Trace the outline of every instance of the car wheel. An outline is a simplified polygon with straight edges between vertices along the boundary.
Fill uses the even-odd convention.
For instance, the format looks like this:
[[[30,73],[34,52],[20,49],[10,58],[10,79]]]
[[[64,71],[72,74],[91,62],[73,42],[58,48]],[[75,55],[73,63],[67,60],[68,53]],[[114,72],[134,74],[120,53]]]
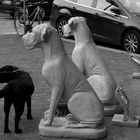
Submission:
[[[68,18],[67,17],[63,17],[59,19],[56,25],[56,28],[59,35],[64,38],[63,30],[63,26],[68,23]]]
[[[129,30],[131,31],[126,32],[123,38],[123,44],[122,44],[124,49],[128,52],[132,53],[136,53],[140,52],[140,36],[139,32],[138,32],[134,30]]]

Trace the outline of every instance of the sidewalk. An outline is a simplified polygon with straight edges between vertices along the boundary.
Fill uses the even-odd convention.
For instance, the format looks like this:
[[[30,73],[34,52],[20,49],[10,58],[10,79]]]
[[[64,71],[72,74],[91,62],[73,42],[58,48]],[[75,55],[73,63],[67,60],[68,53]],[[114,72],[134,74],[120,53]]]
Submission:
[[[39,49],[34,50],[30,51],[25,49],[22,44],[21,38],[18,38],[16,35],[13,34],[9,35],[0,35],[0,67],[7,64],[15,65],[29,72],[34,82],[35,86],[35,91],[32,97],[32,109],[34,120],[30,121],[26,119],[26,107],[23,115],[21,121],[20,125],[23,130],[23,134],[20,135],[14,134],[13,129],[14,131],[14,111],[12,107],[10,114],[10,123],[9,125],[12,132],[11,134],[3,134],[3,128],[4,128],[3,124],[4,120],[3,103],[3,99],[0,99],[0,140],[57,140],[54,138],[48,138],[39,136],[38,129],[38,125],[40,120],[43,116],[44,111],[48,109],[49,105],[48,99],[50,96],[50,90],[42,77],[41,73],[41,69],[43,61],[43,55]],[[99,47],[100,54],[105,60],[109,66],[115,78],[120,85],[122,85],[135,109],[136,113],[140,114],[140,79],[136,80],[131,78],[132,72],[140,72],[140,68],[131,62],[128,58],[127,54],[123,52],[119,51],[113,51],[110,49],[106,49]],[[106,116],[105,121],[108,131],[108,137],[104,140],[133,140],[131,139],[140,140],[140,128],[130,128],[126,127],[112,126],[111,123],[112,118]],[[65,47],[70,56],[73,48],[73,43],[71,42],[64,41]],[[60,138],[62,140],[66,140],[64,139]]]

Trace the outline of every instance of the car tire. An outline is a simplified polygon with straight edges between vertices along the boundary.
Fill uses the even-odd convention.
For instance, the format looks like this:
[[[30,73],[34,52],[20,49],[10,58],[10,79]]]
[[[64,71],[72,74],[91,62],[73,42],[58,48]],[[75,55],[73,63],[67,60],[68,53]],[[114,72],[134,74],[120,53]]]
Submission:
[[[65,17],[62,17],[57,21],[56,26],[57,31],[61,38],[62,36],[64,39],[63,29],[62,29],[64,25],[68,23],[69,18]]]
[[[127,52],[134,53],[139,53],[140,51],[140,33],[138,31],[134,30],[129,30],[131,31],[127,31],[124,36],[123,38],[123,42],[122,45],[125,51],[126,50]]]

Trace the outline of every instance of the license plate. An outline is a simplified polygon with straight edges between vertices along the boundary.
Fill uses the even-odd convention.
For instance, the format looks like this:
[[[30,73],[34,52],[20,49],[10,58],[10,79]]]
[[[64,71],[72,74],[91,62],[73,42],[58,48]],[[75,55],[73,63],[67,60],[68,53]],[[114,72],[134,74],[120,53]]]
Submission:
[[[12,2],[10,1],[6,1],[6,0],[2,2],[4,5],[11,5]]]

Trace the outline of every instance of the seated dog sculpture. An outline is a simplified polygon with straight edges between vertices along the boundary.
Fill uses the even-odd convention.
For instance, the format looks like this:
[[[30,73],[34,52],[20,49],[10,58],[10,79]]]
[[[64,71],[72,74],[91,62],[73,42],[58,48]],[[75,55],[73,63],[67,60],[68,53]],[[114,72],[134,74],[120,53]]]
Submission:
[[[115,113],[123,112],[121,111],[123,110],[116,98],[115,95],[116,90],[118,85],[114,79],[114,78],[107,65],[103,60],[99,54],[98,55],[98,50],[92,38],[92,36],[90,31],[86,23],[86,22],[85,18],[81,17],[72,17],[68,22],[63,29],[65,37],[74,36],[75,40],[75,45],[74,49],[72,53],[72,59],[73,61],[79,69],[84,75],[86,77],[90,84],[96,92],[99,98],[102,102],[104,105],[105,115],[112,115]]]
[[[27,34],[23,36],[23,42],[27,49],[41,48],[45,56],[44,63],[42,69],[42,74],[51,89],[51,98],[49,110],[47,114],[40,124],[40,133],[46,133],[43,135],[51,135],[56,136],[55,135],[63,137],[70,135],[71,132],[68,132],[68,130],[72,130],[77,131],[74,129],[87,128],[95,130],[99,132],[93,132],[97,137],[101,137],[105,134],[104,123],[104,114],[103,107],[98,97],[95,92],[81,72],[78,69],[72,61],[67,55],[62,41],[56,30],[48,24],[40,24],[35,27],[32,32]],[[55,120],[54,118],[57,105],[58,105],[60,98],[63,98],[66,102],[71,115],[69,115],[65,118],[68,118],[70,123],[62,123],[59,127],[55,127],[56,123],[60,121]],[[101,135],[98,130],[103,130]],[[71,133],[75,135],[77,133],[73,132]],[[86,130],[81,130],[84,131]],[[89,130],[88,133],[89,135]]]
[[[19,129],[19,123],[21,115],[23,114],[25,102],[27,103],[27,119],[32,119],[31,110],[31,95],[33,94],[34,90],[34,85],[30,76],[28,73],[14,66],[8,65],[6,65],[0,68],[0,83],[7,83],[7,85],[1,90],[0,91],[0,98],[4,97],[4,104],[5,120],[5,124],[4,133],[10,133],[9,124],[8,126],[9,118],[10,108],[12,103],[15,109],[15,133],[21,133],[22,131],[23,130]]]

